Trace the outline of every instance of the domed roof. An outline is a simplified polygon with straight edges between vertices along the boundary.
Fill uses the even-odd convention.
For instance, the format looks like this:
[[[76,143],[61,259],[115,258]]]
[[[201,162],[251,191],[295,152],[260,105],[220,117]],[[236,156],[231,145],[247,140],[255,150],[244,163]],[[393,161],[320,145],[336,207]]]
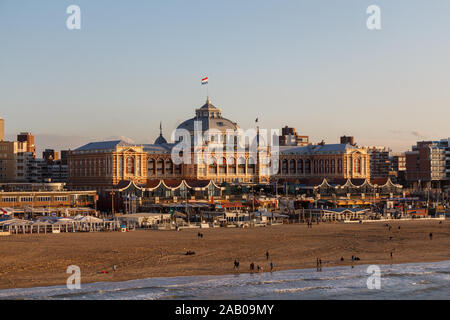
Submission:
[[[154,144],[156,145],[167,144],[167,142],[165,138],[161,135],[155,140]]]
[[[206,103],[200,108],[196,110],[196,117],[190,119],[185,121],[178,126],[177,129],[184,129],[194,133],[194,123],[197,121],[201,122],[201,129],[203,132],[211,129],[215,129],[225,133],[227,129],[228,130],[236,130],[240,127],[236,123],[228,119],[222,117],[221,113],[221,109],[214,106],[208,96]]]
[[[160,133],[159,137],[155,140],[154,144],[157,145],[167,144],[167,140],[163,137],[162,132],[162,122],[160,122]]]

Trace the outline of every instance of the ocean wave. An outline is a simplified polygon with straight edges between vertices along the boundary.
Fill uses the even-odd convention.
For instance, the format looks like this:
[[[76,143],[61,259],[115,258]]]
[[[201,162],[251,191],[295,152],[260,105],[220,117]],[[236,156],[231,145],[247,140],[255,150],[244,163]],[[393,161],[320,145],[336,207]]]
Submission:
[[[274,293],[278,294],[291,293],[301,292],[305,291],[318,290],[332,289],[334,287],[328,286],[315,286],[311,287],[306,287],[296,288],[280,289],[274,290]]]

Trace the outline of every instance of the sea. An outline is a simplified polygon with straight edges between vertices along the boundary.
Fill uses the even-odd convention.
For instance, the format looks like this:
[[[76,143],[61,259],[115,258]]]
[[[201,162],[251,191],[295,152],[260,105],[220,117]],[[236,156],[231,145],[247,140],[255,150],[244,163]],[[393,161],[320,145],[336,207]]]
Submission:
[[[195,300],[267,300],[273,300],[284,299],[289,300],[328,299],[332,300],[349,299],[418,299],[441,300],[450,298],[450,261],[444,261],[433,263],[416,263],[370,266],[364,265],[337,267],[323,267],[321,272],[314,269],[302,269],[249,274],[243,273],[219,276],[197,276],[154,278],[117,282],[102,282],[86,284],[81,284],[81,289],[71,290],[64,286],[39,287],[24,289],[14,289],[0,290],[0,299],[9,299],[20,300],[24,299],[77,300],[156,300],[160,299]]]

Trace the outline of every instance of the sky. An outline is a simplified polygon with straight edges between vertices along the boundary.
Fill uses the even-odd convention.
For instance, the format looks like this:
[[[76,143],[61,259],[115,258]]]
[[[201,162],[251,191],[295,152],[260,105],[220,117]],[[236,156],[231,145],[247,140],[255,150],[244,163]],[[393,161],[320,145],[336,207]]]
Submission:
[[[11,139],[22,130],[35,133],[38,152],[46,148],[65,149],[78,147],[87,142],[120,138],[137,143],[152,143],[158,135],[161,120],[166,138],[183,121],[194,116],[195,109],[203,105],[207,94],[205,86],[201,86],[201,78],[209,76],[208,90],[213,103],[222,109],[223,116],[237,122],[242,129],[254,127],[256,117],[263,128],[295,127],[299,134],[309,135],[312,142],[338,143],[340,135],[353,135],[360,146],[387,146],[396,151],[406,151],[418,140],[434,140],[450,137],[450,14],[450,1],[446,0],[347,0],[343,1],[259,0],[196,1],[176,0],[127,1],[79,0],[0,0],[0,117],[4,118],[7,136]],[[69,30],[66,26],[68,5],[78,5],[81,10],[81,30]],[[381,8],[381,30],[369,30],[366,25],[368,6],[374,4]]]

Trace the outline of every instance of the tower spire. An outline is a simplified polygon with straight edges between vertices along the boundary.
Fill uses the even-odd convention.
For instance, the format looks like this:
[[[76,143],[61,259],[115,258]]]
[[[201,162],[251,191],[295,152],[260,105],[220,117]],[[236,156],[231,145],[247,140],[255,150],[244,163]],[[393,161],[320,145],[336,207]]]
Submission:
[[[162,121],[160,121],[160,136],[162,136]]]

